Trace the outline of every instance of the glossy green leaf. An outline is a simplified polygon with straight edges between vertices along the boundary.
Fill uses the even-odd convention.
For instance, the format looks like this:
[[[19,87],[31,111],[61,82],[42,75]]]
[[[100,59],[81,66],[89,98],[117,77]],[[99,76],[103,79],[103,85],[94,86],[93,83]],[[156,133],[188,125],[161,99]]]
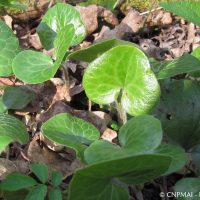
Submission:
[[[55,187],[59,186],[62,182],[63,175],[62,174],[60,171],[54,171],[53,173],[52,171],[51,180],[53,187]]]
[[[25,82],[26,83],[34,84],[39,83],[41,83],[48,80],[54,76],[53,63],[52,58],[51,60],[50,56],[40,53],[42,52],[38,52],[31,50],[27,50],[20,52],[14,59],[12,64],[14,73],[18,79],[19,79]]]
[[[48,80],[54,76],[61,64],[67,50],[68,49],[73,37],[74,29],[72,25],[65,26],[62,32],[58,34],[58,36],[55,41],[56,51],[57,57],[55,62],[54,64],[52,60],[49,56],[36,51],[28,50],[20,52],[15,58],[13,62],[13,70],[17,78],[27,83],[34,84],[41,83]]]
[[[149,154],[147,155],[140,155],[134,156],[103,162],[96,164],[91,165],[83,169],[77,171],[72,180],[70,184],[69,193],[69,200],[73,200],[74,199],[78,200],[97,199],[103,200],[106,197],[110,197],[106,199],[112,200],[112,183],[117,178],[126,183],[131,184],[138,184],[146,182],[150,180],[159,176],[167,171],[171,161],[169,157],[158,155],[153,155]],[[125,194],[120,191],[117,192],[121,194],[121,199],[127,199]],[[116,199],[118,199],[116,196],[115,194]]]
[[[48,10],[44,16],[41,23],[37,29],[40,39],[44,47],[44,48],[49,49],[53,48],[53,42],[49,42],[50,39],[53,40],[55,39],[55,33],[59,33],[67,25],[72,24],[74,27],[75,32],[74,35],[73,39],[70,44],[71,45],[76,45],[78,44],[84,39],[85,35],[85,29],[79,12],[72,6],[68,4],[61,3],[57,3],[56,5]],[[47,25],[51,28],[46,29],[46,25]],[[51,34],[50,29],[52,29],[52,33]]]
[[[53,188],[49,190],[48,194],[49,200],[62,200],[62,194],[60,189],[57,189]]]
[[[20,50],[19,46],[19,42],[15,35],[14,35],[12,31],[4,22],[0,20],[0,76],[9,76],[13,74],[12,67],[12,62],[14,57],[18,54]]]
[[[120,0],[108,0],[110,1],[104,0],[88,0],[85,2],[81,3],[82,6],[86,6],[94,4],[107,8],[111,10],[112,10],[118,5],[119,1]]]
[[[40,163],[36,163],[31,165],[31,170],[38,178],[42,183],[45,183],[48,179],[48,169],[47,165]]]
[[[200,144],[197,145],[190,150],[191,155],[192,159],[192,163],[193,163],[194,170],[199,177],[200,175]]]
[[[156,73],[156,77],[159,79],[163,79],[171,77],[177,75],[185,73],[189,73],[193,72],[200,71],[200,60],[195,57],[192,55],[188,54],[184,54],[184,55],[171,61],[164,61],[157,63],[156,62],[158,72]],[[155,62],[154,65],[153,67],[155,68]]]
[[[191,22],[199,26],[200,26],[200,11],[199,13],[200,7],[200,2],[194,1],[182,0],[184,1],[168,2],[164,2],[160,3],[161,6],[171,12],[182,17],[190,22]]]
[[[176,145],[167,144],[163,144],[158,147],[158,148],[154,150],[154,152],[163,155],[170,156],[172,160],[171,164],[168,170],[165,174],[170,174],[179,170],[181,170],[181,168],[183,168],[187,161],[187,156],[184,150],[180,147]]]
[[[117,100],[121,95],[121,103],[124,110],[128,113],[132,115],[139,115],[147,113],[152,109],[158,100],[160,94],[160,90],[159,85],[156,79],[154,74],[151,70],[150,65],[148,59],[143,52],[139,49],[135,47],[126,45],[121,45],[111,49],[103,54],[89,65],[85,72],[83,79],[83,85],[86,93],[89,98],[94,102],[100,104],[108,104],[113,102]]]
[[[8,109],[21,109],[27,106],[35,97],[35,93],[29,89],[23,86],[8,86],[4,89],[4,93],[2,97],[2,102],[5,108],[6,107]]]
[[[68,25],[64,27],[63,28],[57,35],[57,36],[54,41],[55,51],[55,55],[56,61],[54,65],[54,68],[58,69],[58,68],[63,60],[66,53],[74,36],[74,27],[72,25]]]
[[[128,191],[127,189],[120,186],[115,183],[110,179],[102,179],[93,177],[88,175],[84,173],[84,170],[76,172],[76,173],[73,177],[72,182],[71,180],[69,191],[69,200],[74,200],[72,199],[81,200],[95,199],[102,200],[129,200],[129,196]]]
[[[7,176],[0,184],[0,189],[5,190],[11,191],[15,191],[25,188],[31,187],[37,184],[37,182],[32,178],[28,176],[20,174],[21,173],[12,173],[8,175]]]
[[[200,142],[200,134],[199,136],[200,128],[200,113],[196,111],[200,110],[200,101],[199,103],[200,95],[200,86],[197,82],[188,80],[178,80],[180,81],[162,82],[162,94],[160,102],[154,112],[155,116],[159,118],[161,121],[164,133],[167,135],[169,140],[174,143],[179,144],[184,148],[188,149],[194,146]]]
[[[19,120],[11,115],[0,113],[0,152],[2,152],[8,144],[12,142],[13,141],[17,141],[24,144],[28,142],[28,133],[27,133],[25,125]]]
[[[175,186],[174,187],[175,192],[180,192],[184,194],[184,193],[189,194],[192,196],[184,197],[184,195],[181,197],[177,197],[177,200],[199,200],[200,194],[200,178],[184,178],[177,182]]]
[[[90,164],[98,162],[102,162],[108,160],[118,159],[132,155],[136,155],[144,153],[152,150],[156,148],[160,145],[162,138],[162,130],[161,126],[160,121],[151,116],[145,115],[143,116],[135,117],[128,121],[119,131],[118,137],[120,146],[113,144],[103,140],[98,140],[93,143],[85,150],[84,157],[86,161]]]
[[[91,62],[96,59],[101,55],[112,48],[121,45],[127,45],[136,46],[135,44],[127,41],[116,39],[110,39],[92,45],[86,48],[81,49],[73,52],[69,54],[67,58],[70,58],[75,59],[80,61]]]
[[[47,193],[47,186],[45,185],[39,185],[35,187],[28,193],[28,194],[25,199],[26,200],[44,200]]]
[[[41,22],[39,26],[37,28],[37,32],[40,38],[40,42],[41,41],[44,48],[48,50],[52,49],[54,46],[54,41],[56,37],[57,33],[52,30],[46,23],[47,22]]]
[[[57,143],[73,148],[77,153],[77,155],[82,157],[82,155],[86,147],[91,144],[94,140],[97,140],[100,136],[100,134],[98,130],[91,124],[79,118],[71,116],[70,114],[65,113],[61,113],[51,118],[42,125],[42,131],[45,136],[49,139]]]

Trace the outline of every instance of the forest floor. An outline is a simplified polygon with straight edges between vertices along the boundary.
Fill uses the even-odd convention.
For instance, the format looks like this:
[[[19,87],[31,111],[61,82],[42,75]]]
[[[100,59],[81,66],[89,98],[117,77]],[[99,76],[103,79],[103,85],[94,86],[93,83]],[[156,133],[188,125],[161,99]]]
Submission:
[[[36,99],[24,109],[10,111],[23,120],[27,127],[32,139],[27,145],[22,146],[17,143],[13,143],[10,147],[9,155],[2,154],[0,162],[1,168],[6,168],[6,172],[0,169],[0,180],[7,174],[16,170],[26,174],[29,171],[29,162],[39,162],[46,163],[52,171],[57,170],[63,172],[68,183],[74,171],[80,164],[75,158],[73,151],[55,144],[42,137],[39,131],[42,123],[56,114],[63,112],[67,112],[84,119],[92,123],[99,129],[102,134],[102,138],[111,141],[117,136],[117,133],[109,127],[111,121],[116,119],[115,114],[110,114],[110,111],[102,108],[95,104],[91,105],[86,96],[81,83],[83,74],[87,63],[70,60],[66,66],[69,77],[69,87],[65,85],[62,71],[58,71],[55,77],[45,83],[34,85],[27,85],[27,87],[36,93]],[[86,47],[97,42],[115,37],[116,38],[126,40],[137,44],[151,57],[159,61],[166,60],[170,60],[179,57],[185,53],[191,51],[200,45],[200,28],[160,8],[154,8],[154,11],[141,12],[131,9],[125,13],[118,11],[113,12],[97,5],[92,5],[87,7],[76,6],[80,12],[86,28],[87,36],[85,40],[79,45],[71,49],[71,51]],[[12,15],[6,14],[0,17],[13,29],[20,41],[20,45],[25,49],[34,49],[45,53],[52,56],[52,51],[47,51],[43,49],[36,31],[37,26],[40,22],[45,11],[45,8],[35,11],[34,9],[25,13]],[[157,184],[145,184],[143,191],[144,199],[160,199],[159,195],[160,189]],[[163,181],[168,183],[165,187],[170,188],[178,179],[182,177],[182,172],[167,177],[167,181],[159,179],[157,183],[163,184]],[[0,78],[0,86],[9,85],[23,85],[23,83],[13,77],[8,78]],[[9,157],[11,161],[4,166],[3,158]],[[132,198],[134,199],[134,193]]]

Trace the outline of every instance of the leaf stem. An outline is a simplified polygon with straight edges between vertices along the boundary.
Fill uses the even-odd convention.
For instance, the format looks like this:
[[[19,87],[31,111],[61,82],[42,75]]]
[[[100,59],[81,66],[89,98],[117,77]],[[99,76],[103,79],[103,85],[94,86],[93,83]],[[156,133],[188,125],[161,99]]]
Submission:
[[[126,112],[123,108],[121,104],[121,103],[116,100],[115,102],[117,111],[118,122],[120,125],[124,125],[127,121],[127,117]]]

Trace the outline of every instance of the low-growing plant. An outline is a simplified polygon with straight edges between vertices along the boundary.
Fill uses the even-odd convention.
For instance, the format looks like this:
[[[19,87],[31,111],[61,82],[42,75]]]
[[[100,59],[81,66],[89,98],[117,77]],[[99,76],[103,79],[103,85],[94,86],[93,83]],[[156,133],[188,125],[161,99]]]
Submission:
[[[200,64],[198,49],[192,55],[188,54],[173,61],[158,62],[154,60],[150,63],[149,59],[143,51],[136,45],[132,43],[115,39],[108,40],[74,52],[70,52],[69,48],[80,43],[86,37],[83,23],[79,13],[74,7],[66,4],[58,3],[47,11],[37,29],[41,42],[46,50],[55,49],[52,57],[33,50],[21,50],[18,40],[11,30],[4,22],[0,21],[0,76],[7,76],[14,75],[23,82],[33,84],[41,83],[53,77],[62,64],[70,59],[82,60],[89,63],[83,77],[83,86],[88,99],[97,104],[110,105],[115,107],[118,118],[117,128],[118,132],[118,141],[113,143],[100,139],[100,132],[95,126],[83,120],[65,113],[58,114],[45,122],[40,129],[43,135],[52,141],[75,150],[77,157],[81,160],[83,167],[75,172],[69,185],[68,194],[68,199],[73,200],[97,199],[102,200],[120,199],[129,200],[129,187],[139,184],[143,184],[156,178],[170,174],[179,170],[185,165],[187,159],[184,149],[191,153],[194,159],[197,152],[200,139],[199,134],[199,115],[196,111],[199,106],[199,85],[193,80],[172,80],[168,78],[184,73],[198,73]],[[3,113],[10,109],[22,109],[34,98],[34,94],[23,87],[10,86],[4,88],[4,94],[0,98],[0,131],[1,135],[0,148],[1,153],[10,142],[17,141],[23,144],[28,143],[28,134],[22,122],[11,115]],[[40,164],[33,164],[31,168],[38,181],[31,177],[15,173],[10,175],[0,184],[0,188],[4,190],[16,190],[31,187],[26,199],[43,199],[47,196],[48,176],[47,166]],[[55,173],[52,177],[52,187],[48,194],[50,199],[61,199],[61,193],[57,186],[61,183],[61,176]],[[182,182],[175,185],[175,190],[179,190],[182,186]],[[165,140],[162,139],[164,131]],[[16,182],[21,181],[21,186]]]
[[[41,164],[39,163],[37,164],[32,164],[31,167],[31,171],[36,177],[34,178],[29,175],[24,175],[20,173],[16,172],[9,174],[0,184],[0,188],[3,192],[3,196],[7,199],[16,199],[19,197],[16,198],[16,191],[21,192],[22,192],[23,196],[22,198],[28,200],[35,199],[39,200],[43,200],[47,195],[49,200],[62,200],[62,194],[61,190],[59,186],[62,182],[62,180],[63,176],[61,172],[56,171],[52,172],[50,176],[50,181],[49,179],[49,175],[48,168],[45,164]]]

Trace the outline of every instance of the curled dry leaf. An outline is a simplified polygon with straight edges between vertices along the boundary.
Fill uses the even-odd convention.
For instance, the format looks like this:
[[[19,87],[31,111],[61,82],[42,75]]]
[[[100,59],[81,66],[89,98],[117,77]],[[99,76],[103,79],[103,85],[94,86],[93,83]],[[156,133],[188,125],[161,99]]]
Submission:
[[[38,142],[37,140],[37,136],[35,136],[31,142],[28,148],[27,155],[31,162],[36,163],[44,163],[47,165],[48,165],[50,173],[53,171],[60,171],[64,174],[68,173],[69,167],[70,169],[71,164],[68,160],[64,160],[58,153],[52,151],[46,147],[45,146],[41,147]],[[59,162],[59,166],[58,164]]]

